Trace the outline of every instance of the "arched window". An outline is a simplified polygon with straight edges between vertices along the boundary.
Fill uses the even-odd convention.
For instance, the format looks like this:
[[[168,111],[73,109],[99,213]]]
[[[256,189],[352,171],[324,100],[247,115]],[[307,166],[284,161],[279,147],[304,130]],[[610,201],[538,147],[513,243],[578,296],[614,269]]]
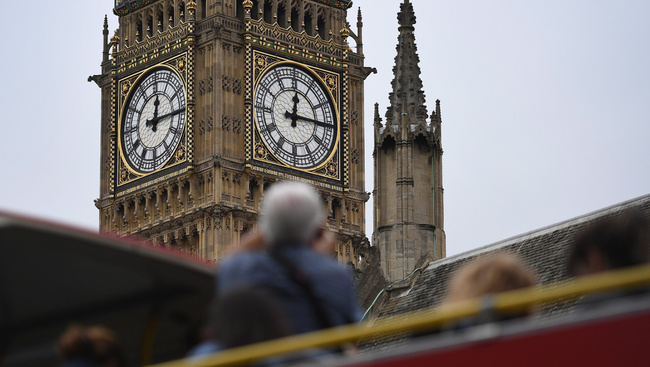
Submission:
[[[333,198],[331,202],[330,215],[330,219],[332,220],[336,220],[338,216],[338,213],[339,209],[341,206],[340,200],[337,198]]]
[[[151,16],[149,16],[147,20],[147,34],[150,38],[151,37],[153,36],[154,29],[153,22],[153,17]]]
[[[265,22],[270,24],[274,23],[273,16],[272,7],[272,3],[270,0],[266,0],[264,3],[263,10],[264,20]]]
[[[299,23],[300,22],[298,9],[292,7],[291,12],[291,26],[294,31],[299,32],[301,31],[301,27]]]
[[[161,32],[164,30],[163,27],[163,23],[164,19],[163,12],[164,11],[160,10],[157,15],[157,30]]]
[[[184,22],[185,20],[185,3],[181,1],[178,7],[179,16],[180,22]]]
[[[256,20],[260,18],[260,5],[258,0],[252,0],[253,4],[253,6],[251,9],[251,18]]]
[[[307,12],[306,14],[305,12],[304,18],[305,32],[309,35],[313,36],[316,34],[315,33],[313,25],[313,20],[311,12]]]
[[[201,11],[200,15],[200,19],[207,17],[207,0],[200,0],[200,11]]]
[[[136,41],[140,42],[143,38],[143,27],[142,20],[137,20],[136,25]]]
[[[285,28],[289,27],[288,26],[287,19],[287,12],[286,8],[284,4],[278,4],[277,15],[277,21],[280,27]]]
[[[326,24],[326,21],[323,16],[319,16],[317,21],[317,25],[318,33],[322,39],[327,40],[329,39],[329,30]]]
[[[244,18],[244,15],[243,0],[237,0],[236,11],[236,17],[241,20],[245,19]]]
[[[249,191],[248,196],[249,194],[248,200],[252,203],[254,203],[258,195],[259,190],[259,186],[258,182],[254,179],[249,180]]]
[[[173,27],[174,25],[175,20],[174,17],[174,8],[170,6],[168,10],[168,17],[169,27]]]

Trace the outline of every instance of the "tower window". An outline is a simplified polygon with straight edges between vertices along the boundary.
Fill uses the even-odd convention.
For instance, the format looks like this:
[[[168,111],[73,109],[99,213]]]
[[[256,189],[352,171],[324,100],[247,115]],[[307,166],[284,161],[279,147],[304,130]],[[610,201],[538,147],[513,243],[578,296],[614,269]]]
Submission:
[[[202,19],[206,17],[207,17],[207,0],[200,0],[200,8],[201,12],[200,17]]]
[[[386,153],[390,150],[392,150],[394,151],[396,146],[396,142],[394,138],[391,136],[387,136],[384,140],[381,147],[384,151],[384,153]]]
[[[317,27],[318,33],[322,39],[326,40],[329,39],[328,34],[328,30],[326,24],[325,18],[323,16],[319,16],[317,22]]]
[[[245,19],[244,18],[244,15],[243,0],[237,0],[236,11],[236,17],[241,20]]]
[[[154,29],[153,24],[153,17],[148,17],[147,22],[147,35],[152,38]]]
[[[140,42],[141,40],[142,42],[143,34],[143,25],[141,20],[138,20],[136,24],[136,41]]]
[[[164,18],[162,10],[158,12],[157,17],[157,27],[158,31],[162,32],[164,30],[163,27],[163,22]]]
[[[423,152],[429,152],[430,150],[430,146],[426,138],[423,134],[418,134],[420,135],[417,135],[414,141],[415,145],[418,149],[418,151]]]
[[[264,2],[264,10],[263,8],[264,14],[263,13],[265,22],[270,24],[274,23],[273,17],[272,6],[272,2],[268,0]]]
[[[336,220],[337,218],[337,214],[340,207],[340,202],[338,198],[334,198],[331,202],[330,215],[330,219],[332,220]]]
[[[181,2],[178,7],[179,15],[180,22],[184,22],[185,20],[185,3],[183,2]]]
[[[256,195],[259,189],[259,185],[257,181],[255,180],[250,180],[249,183],[249,195],[248,199],[252,201],[253,201],[256,199]]]
[[[305,13],[304,17],[305,31],[308,35],[314,36],[315,34],[313,26],[313,20],[311,12],[307,12],[309,13]]]
[[[170,6],[168,11],[168,15],[169,27],[173,27],[174,25],[174,8]]]
[[[301,31],[301,28],[299,22],[299,14],[298,9],[294,8],[292,8],[291,11],[291,26],[294,31],[299,32]]]
[[[280,27],[284,28],[288,28],[287,19],[287,13],[286,8],[284,4],[280,4],[278,5],[277,14],[277,21]]]
[[[258,0],[253,0],[253,6],[251,9],[251,18],[256,20],[260,18],[260,8]]]

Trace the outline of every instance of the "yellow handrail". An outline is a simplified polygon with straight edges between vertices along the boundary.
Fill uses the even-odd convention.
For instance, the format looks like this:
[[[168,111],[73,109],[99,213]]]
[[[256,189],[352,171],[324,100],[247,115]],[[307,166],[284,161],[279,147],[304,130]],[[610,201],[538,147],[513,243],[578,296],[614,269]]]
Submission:
[[[410,333],[428,330],[465,318],[478,314],[482,308],[481,298],[441,306],[431,310],[413,312],[398,316],[384,318],[372,325],[368,322],[356,325],[349,325],[306,334],[299,335],[232,349],[198,359],[184,359],[155,365],[155,367],[178,367],[185,366],[202,367],[235,366],[246,364],[275,356],[296,352],[304,349],[336,346],[390,334]],[[592,293],[633,288],[650,284],[650,264],[551,284],[502,293],[494,296],[493,310],[498,313],[506,313],[526,309],[537,304],[561,301]]]

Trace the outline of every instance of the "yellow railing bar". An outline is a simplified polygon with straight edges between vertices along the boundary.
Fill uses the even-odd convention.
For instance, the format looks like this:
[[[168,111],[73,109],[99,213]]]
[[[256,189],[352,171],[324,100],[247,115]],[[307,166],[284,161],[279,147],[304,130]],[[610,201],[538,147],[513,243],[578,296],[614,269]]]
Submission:
[[[413,312],[398,316],[381,319],[371,326],[369,322],[356,325],[349,325],[275,340],[243,347],[235,348],[198,359],[184,359],[155,365],[155,367],[180,367],[185,366],[202,367],[237,366],[279,355],[287,354],[310,348],[330,347],[386,335],[418,332],[433,329],[449,323],[478,314],[482,309],[481,298],[441,306],[431,310]],[[494,296],[492,309],[498,313],[510,312],[529,308],[534,305],[575,298],[589,293],[628,289],[650,284],[650,265],[639,266],[551,284],[502,293]]]

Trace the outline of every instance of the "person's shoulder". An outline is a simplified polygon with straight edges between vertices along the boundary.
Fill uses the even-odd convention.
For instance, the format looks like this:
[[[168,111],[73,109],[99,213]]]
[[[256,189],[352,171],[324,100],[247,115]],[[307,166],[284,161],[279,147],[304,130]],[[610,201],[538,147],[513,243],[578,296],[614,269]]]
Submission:
[[[269,257],[265,252],[261,251],[252,251],[248,252],[242,252],[227,258],[222,261],[219,265],[217,269],[219,273],[232,271],[244,268],[257,267],[269,261]]]
[[[341,264],[334,258],[312,251],[310,251],[304,255],[302,263],[310,271],[331,278],[333,277],[350,278],[349,270]]]

